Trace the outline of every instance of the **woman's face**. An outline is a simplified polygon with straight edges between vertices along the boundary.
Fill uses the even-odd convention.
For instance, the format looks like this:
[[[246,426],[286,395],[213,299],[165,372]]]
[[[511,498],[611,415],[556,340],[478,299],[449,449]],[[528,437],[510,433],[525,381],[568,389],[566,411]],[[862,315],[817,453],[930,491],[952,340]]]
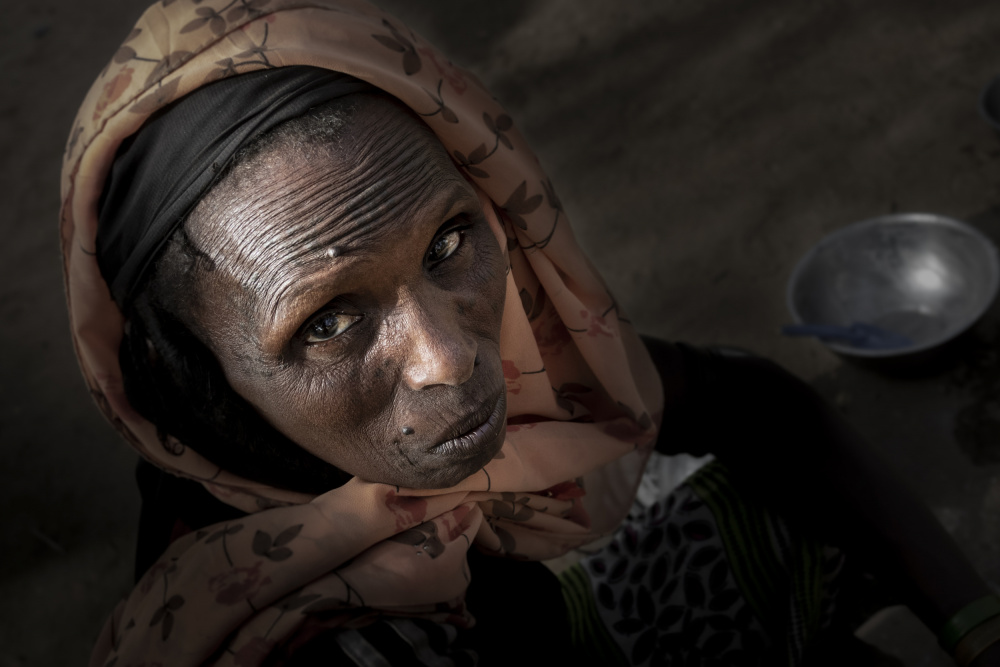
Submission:
[[[188,221],[187,234],[216,267],[200,277],[193,328],[218,357],[229,383],[279,430],[316,456],[364,480],[417,488],[446,488],[477,472],[499,451],[505,436],[506,399],[498,344],[506,284],[506,261],[496,236],[483,216],[477,195],[424,124],[385,100],[367,102],[349,123],[345,139],[332,149],[279,150],[256,159],[235,185],[218,187],[205,198]]]

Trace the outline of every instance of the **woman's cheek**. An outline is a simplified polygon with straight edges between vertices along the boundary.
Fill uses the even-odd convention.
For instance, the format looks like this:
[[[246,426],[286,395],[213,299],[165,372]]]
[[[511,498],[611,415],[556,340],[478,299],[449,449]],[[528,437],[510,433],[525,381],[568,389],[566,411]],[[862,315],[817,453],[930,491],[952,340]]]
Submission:
[[[495,331],[494,332],[498,337],[505,303],[506,282],[507,269],[503,254],[497,246],[491,245],[489,250],[484,251],[485,258],[479,263],[485,274],[481,300],[484,306],[489,308]]]
[[[302,444],[306,442],[320,442],[333,436],[337,426],[347,426],[345,415],[360,415],[356,409],[344,404],[345,400],[358,403],[351,398],[357,394],[346,383],[346,373],[332,372],[330,368],[314,359],[310,359],[304,363],[296,363],[284,369],[261,389],[256,406],[263,409],[270,421],[290,438]]]

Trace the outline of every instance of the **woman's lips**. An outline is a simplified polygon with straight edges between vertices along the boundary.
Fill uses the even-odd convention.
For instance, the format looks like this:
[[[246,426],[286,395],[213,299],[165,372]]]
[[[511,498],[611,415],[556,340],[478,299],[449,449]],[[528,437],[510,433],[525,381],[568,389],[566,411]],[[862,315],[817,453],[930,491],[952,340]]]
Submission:
[[[434,445],[427,451],[434,455],[457,459],[465,459],[482,453],[493,445],[499,436],[504,433],[504,424],[506,416],[506,391],[501,391],[493,406],[491,411],[484,421],[467,432],[459,436]]]

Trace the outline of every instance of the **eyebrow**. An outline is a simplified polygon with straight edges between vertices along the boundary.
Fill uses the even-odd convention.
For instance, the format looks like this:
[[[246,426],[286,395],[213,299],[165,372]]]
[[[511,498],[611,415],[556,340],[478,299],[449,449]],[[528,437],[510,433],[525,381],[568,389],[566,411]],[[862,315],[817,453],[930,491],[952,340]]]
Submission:
[[[371,225],[350,236],[356,236],[348,242],[335,239],[309,250],[316,255],[298,266],[304,269],[374,252],[372,245],[387,232],[382,225]],[[289,287],[280,286],[266,299],[268,303],[262,321],[264,329],[270,328],[286,314],[293,312],[296,308],[296,303],[316,289],[315,281],[304,281],[302,276],[292,275],[284,282],[293,284]],[[464,185],[464,181],[449,179],[449,183],[438,191],[446,194],[434,193],[415,202],[407,208],[408,212],[422,211],[442,217],[454,210],[456,206],[465,199],[475,197]],[[335,257],[327,257],[325,253],[334,248],[338,251]],[[400,216],[395,223],[404,225],[406,216]]]

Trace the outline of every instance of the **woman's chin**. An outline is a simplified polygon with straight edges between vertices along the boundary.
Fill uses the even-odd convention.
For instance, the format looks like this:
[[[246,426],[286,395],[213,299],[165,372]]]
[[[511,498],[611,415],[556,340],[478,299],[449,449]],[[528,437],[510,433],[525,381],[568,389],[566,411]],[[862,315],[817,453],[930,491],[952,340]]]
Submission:
[[[464,480],[480,472],[495,457],[502,447],[505,440],[505,430],[501,430],[497,437],[474,452],[467,452],[467,456],[455,461],[455,455],[447,456],[448,461],[442,461],[436,456],[427,461],[425,466],[407,471],[403,479],[389,483],[407,488],[420,489],[446,489],[456,486]]]

